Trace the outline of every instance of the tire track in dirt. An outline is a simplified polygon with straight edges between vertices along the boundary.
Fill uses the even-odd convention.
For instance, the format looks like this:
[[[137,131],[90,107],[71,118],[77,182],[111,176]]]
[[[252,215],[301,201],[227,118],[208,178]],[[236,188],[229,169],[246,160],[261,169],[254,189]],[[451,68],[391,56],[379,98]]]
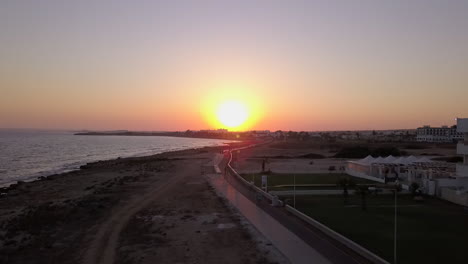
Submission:
[[[186,178],[200,171],[201,161],[197,162],[192,160],[184,163],[183,166],[177,166],[177,170],[171,175],[153,183],[153,188],[149,192],[133,198],[126,204],[118,208],[114,209],[108,219],[102,223],[84,255],[83,264],[113,264],[115,260],[116,251],[119,244],[119,238],[122,231],[132,217],[156,200],[163,197],[170,192],[171,188],[182,182]]]

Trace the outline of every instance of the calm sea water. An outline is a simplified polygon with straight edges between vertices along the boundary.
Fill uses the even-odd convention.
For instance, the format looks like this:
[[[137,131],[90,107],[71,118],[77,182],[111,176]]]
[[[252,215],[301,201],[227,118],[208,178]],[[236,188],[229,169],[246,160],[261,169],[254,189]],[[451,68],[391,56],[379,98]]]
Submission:
[[[32,180],[42,176],[74,170],[89,162],[111,159],[122,157],[142,156],[183,149],[222,145],[226,140],[163,137],[140,136],[77,136],[67,132],[46,132],[4,131],[0,130],[0,186],[8,185],[19,180]]]

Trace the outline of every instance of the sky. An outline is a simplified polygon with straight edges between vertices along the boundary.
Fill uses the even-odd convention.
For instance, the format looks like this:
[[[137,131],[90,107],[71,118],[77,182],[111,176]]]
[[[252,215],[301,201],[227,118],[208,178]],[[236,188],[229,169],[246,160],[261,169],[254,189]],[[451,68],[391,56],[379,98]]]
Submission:
[[[233,101],[241,102],[248,108],[249,118],[241,129],[302,130],[309,131],[328,130],[401,129],[430,125],[435,126],[455,124],[455,117],[468,117],[468,1],[397,0],[289,1],[203,1],[96,1],[2,0],[0,7],[0,128],[28,128],[109,130],[120,129],[157,131],[219,128],[223,126],[216,119],[216,110],[222,102]]]

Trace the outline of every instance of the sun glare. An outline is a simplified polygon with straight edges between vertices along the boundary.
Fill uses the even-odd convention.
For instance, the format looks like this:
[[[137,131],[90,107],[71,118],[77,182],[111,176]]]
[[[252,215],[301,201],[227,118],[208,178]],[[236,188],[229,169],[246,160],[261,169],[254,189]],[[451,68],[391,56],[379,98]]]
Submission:
[[[218,119],[225,127],[230,128],[237,128],[244,124],[247,120],[248,116],[248,112],[247,107],[243,104],[239,102],[235,101],[229,101],[221,104],[218,109],[216,113]]]

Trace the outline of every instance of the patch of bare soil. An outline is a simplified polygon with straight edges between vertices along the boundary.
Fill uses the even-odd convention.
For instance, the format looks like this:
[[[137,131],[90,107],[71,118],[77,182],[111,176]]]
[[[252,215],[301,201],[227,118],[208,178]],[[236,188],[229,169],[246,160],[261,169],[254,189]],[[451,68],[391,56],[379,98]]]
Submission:
[[[134,215],[122,233],[118,254],[118,263],[126,264],[135,263],[251,263],[275,263],[268,259],[266,251],[259,248],[256,241],[251,237],[251,233],[245,229],[239,216],[226,207],[224,201],[216,195],[205,179],[198,175],[190,176],[185,182],[174,187],[169,194],[156,201],[143,210]]]

